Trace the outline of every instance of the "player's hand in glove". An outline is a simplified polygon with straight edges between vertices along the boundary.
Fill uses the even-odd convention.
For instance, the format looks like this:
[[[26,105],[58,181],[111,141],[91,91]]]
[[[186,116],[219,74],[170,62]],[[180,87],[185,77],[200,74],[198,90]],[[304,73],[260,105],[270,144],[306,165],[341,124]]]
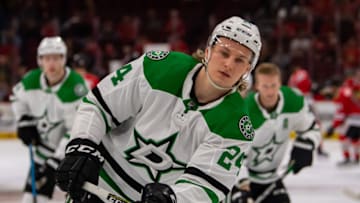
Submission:
[[[40,167],[36,172],[35,176],[36,180],[36,185],[38,190],[46,185],[46,186],[50,186],[51,184],[51,189],[55,184],[55,171],[60,161],[54,158],[48,158],[44,165],[40,166]]]
[[[64,191],[68,192],[71,198],[76,201],[85,202],[91,202],[86,198],[97,198],[89,194],[81,188],[86,180],[87,181],[97,185],[98,181],[99,172],[101,168],[104,161],[103,157],[97,149],[98,145],[89,140],[77,138],[69,142],[66,148],[66,153],[65,157],[61,162],[56,172],[56,184]]]
[[[230,199],[231,197],[231,203],[253,203],[253,200],[251,196],[250,187],[250,181],[246,178],[239,180],[238,184],[235,185],[232,189]]]
[[[294,162],[293,166],[293,170],[294,174],[296,174],[303,168],[307,166],[311,166],[313,158],[313,155],[314,145],[312,141],[308,139],[304,139],[300,137],[298,137],[295,141],[292,149],[290,161],[291,163]]]
[[[150,183],[146,185],[145,186],[142,193],[141,203],[175,203],[177,202],[175,193],[174,192],[171,188],[171,187],[165,184],[159,183]]]
[[[326,138],[330,138],[334,133],[334,129],[331,125],[326,132],[325,135]]]
[[[25,115],[21,117],[18,123],[17,132],[18,136],[22,141],[25,145],[33,144],[36,145],[40,142],[40,136],[37,129],[37,121],[34,117],[27,115]]]

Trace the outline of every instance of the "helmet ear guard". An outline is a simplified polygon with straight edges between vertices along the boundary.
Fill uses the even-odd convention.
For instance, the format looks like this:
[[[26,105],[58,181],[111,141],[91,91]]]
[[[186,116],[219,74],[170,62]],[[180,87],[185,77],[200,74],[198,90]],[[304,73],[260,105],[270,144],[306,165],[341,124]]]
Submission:
[[[66,63],[67,52],[67,48],[64,42],[61,37],[57,36],[54,37],[46,37],[42,39],[37,49],[37,61],[39,66],[41,66],[41,61],[40,57],[44,55],[54,54],[58,54],[63,55],[64,58],[63,63],[64,67]]]

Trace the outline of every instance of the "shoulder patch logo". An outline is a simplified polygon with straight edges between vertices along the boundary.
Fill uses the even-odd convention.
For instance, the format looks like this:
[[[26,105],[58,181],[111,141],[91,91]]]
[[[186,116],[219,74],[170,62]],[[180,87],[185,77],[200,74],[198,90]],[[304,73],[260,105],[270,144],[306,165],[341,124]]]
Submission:
[[[150,51],[146,53],[146,56],[151,59],[154,60],[161,60],[167,57],[170,52],[168,51]]]
[[[85,85],[81,84],[77,84],[74,88],[74,91],[77,96],[84,96],[87,92]]]
[[[244,136],[247,139],[252,140],[254,136],[255,133],[252,125],[248,116],[244,116],[240,119],[239,124],[239,128],[241,132]]]

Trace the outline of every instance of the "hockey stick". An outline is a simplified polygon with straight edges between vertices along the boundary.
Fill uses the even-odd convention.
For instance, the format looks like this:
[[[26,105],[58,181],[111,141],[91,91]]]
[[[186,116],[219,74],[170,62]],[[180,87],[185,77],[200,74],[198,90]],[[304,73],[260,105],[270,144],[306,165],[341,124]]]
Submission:
[[[31,182],[32,193],[33,199],[33,203],[37,203],[37,196],[36,185],[35,168],[35,164],[33,154],[33,149],[32,144],[29,144],[30,160],[30,164]]]
[[[265,198],[269,196],[272,191],[273,191],[276,186],[276,182],[278,181],[276,181],[274,182],[263,191],[263,193],[259,196],[257,198],[254,202],[255,203],[261,203]],[[280,176],[278,180],[284,179],[292,170],[294,165],[295,161],[291,161],[289,165],[288,166],[287,170]]]
[[[111,193],[100,187],[89,182],[85,182],[82,188],[87,191],[95,195],[104,202],[107,203],[128,203],[130,202],[124,199],[123,198]]]

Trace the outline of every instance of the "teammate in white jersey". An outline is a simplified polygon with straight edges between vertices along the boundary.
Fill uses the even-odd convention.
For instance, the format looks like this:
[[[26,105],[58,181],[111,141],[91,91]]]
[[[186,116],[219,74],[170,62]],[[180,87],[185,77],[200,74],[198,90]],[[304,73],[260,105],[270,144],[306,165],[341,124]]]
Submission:
[[[283,183],[278,174],[280,165],[285,155],[290,139],[289,135],[291,131],[296,131],[297,135],[293,145],[289,161],[294,162],[293,171],[295,175],[304,167],[312,165],[313,156],[313,152],[318,146],[320,141],[321,135],[313,113],[309,109],[308,104],[301,93],[285,86],[281,86],[281,72],[277,65],[270,63],[262,63],[255,69],[255,87],[257,92],[247,95],[246,102],[249,108],[249,113],[251,121],[255,130],[255,136],[246,160],[248,168],[250,184],[250,196],[255,200],[260,196],[269,185],[276,182],[276,186],[262,203],[287,203],[291,201]],[[236,198],[232,202],[239,202]],[[247,197],[244,194],[242,198]]]
[[[67,146],[65,159],[61,163],[57,171],[57,183],[63,190],[68,192],[73,199],[89,203],[88,196],[81,188],[84,181],[90,181],[132,202],[138,201],[164,203],[172,202],[191,203],[218,202],[224,198],[234,184],[245,154],[253,138],[254,132],[243,100],[237,91],[244,78],[254,67],[257,62],[261,46],[260,36],[257,26],[238,17],[231,17],[217,25],[209,39],[203,63],[184,53],[156,51],[149,52],[105,77],[85,98],[78,111],[72,131],[71,140]]]
[[[80,75],[65,66],[66,58],[66,45],[60,37],[46,37],[40,43],[37,52],[37,57],[39,68],[31,71],[25,75],[19,83],[13,88],[12,103],[13,110],[18,124],[18,136],[27,146],[31,143],[36,146],[33,149],[36,172],[35,176],[36,180],[38,197],[37,198],[37,203],[47,202],[52,196],[55,184],[55,170],[59,162],[64,156],[64,151],[71,127],[77,106],[80,102],[82,97],[88,92],[84,81]],[[25,193],[22,203],[28,203],[33,202],[33,198],[31,192],[31,176],[30,173],[25,186]]]

